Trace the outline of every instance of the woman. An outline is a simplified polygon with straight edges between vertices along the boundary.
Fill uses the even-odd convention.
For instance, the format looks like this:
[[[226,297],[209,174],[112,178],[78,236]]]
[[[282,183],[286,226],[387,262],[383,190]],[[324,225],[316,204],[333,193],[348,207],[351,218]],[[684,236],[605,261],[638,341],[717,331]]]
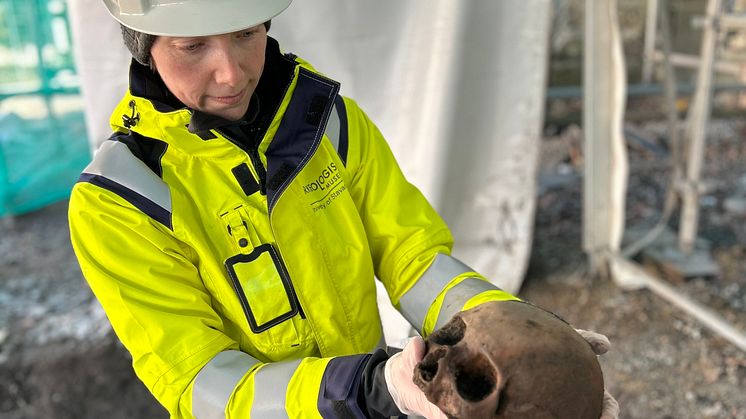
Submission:
[[[173,417],[387,417],[410,413],[438,419],[445,417],[412,382],[412,372],[424,349],[422,339],[415,339],[399,354],[389,358],[381,349],[384,341],[376,304],[374,277],[383,281],[392,301],[425,336],[454,314],[487,301],[516,300],[449,255],[452,243],[450,231],[415,187],[405,180],[381,134],[354,102],[338,95],[339,84],[323,76],[297,56],[282,54],[276,41],[266,35],[271,19],[283,11],[292,0],[188,0],[162,3],[154,0],[103,0],[109,11],[122,25],[124,39],[134,58],[130,68],[130,88],[112,115],[113,135],[104,143],[74,189],[70,203],[71,239],[85,277],[105,309],[118,337],[132,354],[135,372]]]

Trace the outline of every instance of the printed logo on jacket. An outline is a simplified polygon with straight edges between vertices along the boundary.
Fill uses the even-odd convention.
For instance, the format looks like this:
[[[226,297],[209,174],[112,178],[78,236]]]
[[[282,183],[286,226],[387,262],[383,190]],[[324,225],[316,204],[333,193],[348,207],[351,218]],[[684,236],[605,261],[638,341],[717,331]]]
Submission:
[[[311,194],[314,200],[311,204],[314,212],[324,210],[333,204],[334,200],[346,190],[346,187],[342,181],[341,176],[338,170],[336,163],[332,161],[327,164],[325,168],[312,178],[313,181],[304,185],[303,190],[306,195]]]

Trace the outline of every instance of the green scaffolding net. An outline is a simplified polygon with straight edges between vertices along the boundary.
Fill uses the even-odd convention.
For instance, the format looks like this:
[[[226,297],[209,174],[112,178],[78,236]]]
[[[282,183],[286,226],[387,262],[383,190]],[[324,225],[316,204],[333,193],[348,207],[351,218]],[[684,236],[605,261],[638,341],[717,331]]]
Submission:
[[[0,217],[26,213],[67,198],[79,174],[90,160],[90,154],[84,120],[83,103],[80,96],[73,58],[71,40],[67,17],[67,3],[62,0],[0,0]]]

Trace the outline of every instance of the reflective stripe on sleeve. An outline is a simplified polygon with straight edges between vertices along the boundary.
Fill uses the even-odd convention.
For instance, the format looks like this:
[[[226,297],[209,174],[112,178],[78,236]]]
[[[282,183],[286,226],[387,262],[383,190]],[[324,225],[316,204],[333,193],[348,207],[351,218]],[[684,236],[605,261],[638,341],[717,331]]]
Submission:
[[[483,280],[475,278],[465,278],[465,279],[447,291],[440,309],[434,331],[443,326],[456,314],[461,310],[469,299],[483,292],[493,290],[500,290],[495,285]]]
[[[412,288],[407,291],[400,299],[400,310],[403,315],[417,330],[421,332],[428,310],[437,297],[442,291],[454,278],[465,273],[474,271],[457,259],[445,254],[438,254],[433,262]]]
[[[288,415],[286,409],[286,397],[288,385],[295,372],[302,360],[293,360],[295,361],[282,362],[267,364],[257,371],[254,377],[254,398],[251,410],[251,418],[274,419],[287,419]],[[309,391],[319,391],[316,389],[309,389]]]
[[[137,193],[171,213],[172,207],[169,189],[165,182],[149,169],[147,165],[133,155],[125,144],[117,141],[105,141],[100,147],[91,163],[82,171],[85,173],[102,176],[123,186]]]
[[[124,199],[144,213],[172,230],[172,206],[169,186],[142,161],[133,155],[125,144],[117,141],[110,140],[103,143],[98,150],[94,159],[83,171],[78,182],[87,182],[112,192]]]
[[[224,418],[227,404],[236,386],[247,372],[260,361],[243,352],[230,350],[218,354],[202,368],[195,380],[192,396],[192,412],[196,419],[213,419]]]
[[[328,138],[334,147],[335,150],[338,150],[339,145],[340,133],[340,119],[338,113],[339,111],[336,105],[333,110],[330,114],[326,127],[325,133]]]
[[[343,99],[338,95],[335,100],[335,103],[332,112],[331,112],[326,126],[325,133],[328,138],[337,152],[344,165],[346,165],[347,152],[348,146],[347,129],[347,121],[346,108]]]

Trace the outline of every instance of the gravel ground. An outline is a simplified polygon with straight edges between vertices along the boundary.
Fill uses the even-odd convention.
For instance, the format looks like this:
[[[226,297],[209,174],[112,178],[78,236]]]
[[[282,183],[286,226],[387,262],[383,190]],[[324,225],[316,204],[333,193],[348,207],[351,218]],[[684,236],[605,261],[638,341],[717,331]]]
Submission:
[[[585,258],[580,250],[581,184],[581,135],[576,127],[549,128],[542,167],[542,179],[547,180],[538,201],[535,238],[529,271],[521,296],[560,315],[576,326],[605,333],[612,341],[612,351],[601,358],[608,388],[621,404],[623,418],[746,418],[746,354],[648,290],[622,291],[611,280],[592,278],[585,273]],[[165,413],[131,373],[128,356],[116,340],[103,313],[82,279],[70,246],[66,220],[66,201],[36,212],[0,222],[0,419],[45,418],[166,418]],[[723,270],[720,277],[698,278],[675,282],[677,288],[708,306],[746,330],[746,213],[738,212],[737,197],[746,197],[746,146],[741,140],[746,132],[743,122],[723,120],[712,122],[713,139],[708,147],[706,176],[718,181],[703,199],[701,235],[712,241],[713,254]],[[659,215],[668,172],[664,155],[655,154],[649,147],[638,145],[630,148],[631,172],[628,205],[628,226],[652,226]],[[660,147],[664,124],[646,123],[634,127]]]
[[[129,356],[116,339],[103,311],[85,283],[72,251],[67,226],[67,202],[61,202],[36,212],[0,221],[0,419],[86,419],[121,419],[166,418],[165,412],[135,377],[131,369]]]
[[[648,290],[623,291],[608,279],[591,277],[587,272],[586,260],[581,251],[582,184],[580,178],[582,162],[582,133],[576,126],[552,128],[545,140],[541,179],[551,179],[553,174],[562,174],[566,182],[543,188],[537,206],[535,238],[528,275],[521,293],[523,297],[560,315],[578,327],[604,332],[612,341],[612,350],[601,358],[607,386],[620,403],[623,418],[746,418],[746,354],[682,311]],[[703,278],[666,278],[676,289],[721,315],[746,334],[746,177],[746,123],[740,119],[715,120],[710,125],[703,178],[712,184],[701,200],[700,236],[710,241],[713,257],[722,270],[720,275]],[[664,139],[666,130],[665,123],[651,121],[627,126],[645,140],[629,147],[630,177],[627,198],[627,228],[651,227],[659,220],[670,172]],[[675,215],[668,225],[674,232],[679,225]]]

